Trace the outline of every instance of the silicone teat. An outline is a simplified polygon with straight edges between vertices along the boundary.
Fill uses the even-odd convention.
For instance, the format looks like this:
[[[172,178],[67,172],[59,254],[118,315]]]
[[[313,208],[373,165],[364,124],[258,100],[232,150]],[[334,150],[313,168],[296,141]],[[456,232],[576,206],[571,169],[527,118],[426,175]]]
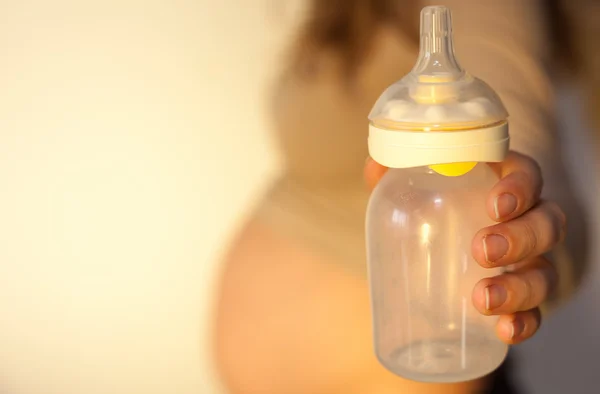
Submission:
[[[418,60],[412,71],[425,79],[429,78],[434,79],[440,78],[436,82],[442,82],[442,80],[454,80],[460,78],[464,73],[464,71],[457,61],[454,53],[452,32],[452,19],[450,10],[443,6],[430,6],[424,8],[421,13],[420,38],[420,51]]]
[[[420,50],[418,60],[411,73],[416,75],[418,83],[410,93],[416,101],[434,103],[456,98],[457,94],[456,87],[451,83],[458,80],[466,74],[456,59],[453,46],[452,25],[452,19],[450,10],[443,6],[430,6],[424,8],[421,13],[420,38]]]

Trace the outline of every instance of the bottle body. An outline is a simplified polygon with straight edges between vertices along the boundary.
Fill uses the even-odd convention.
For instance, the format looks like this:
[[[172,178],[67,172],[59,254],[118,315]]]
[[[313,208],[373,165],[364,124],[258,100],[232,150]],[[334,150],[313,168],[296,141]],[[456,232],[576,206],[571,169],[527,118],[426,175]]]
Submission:
[[[508,347],[495,336],[497,317],[481,315],[472,304],[472,290],[480,279],[500,274],[502,269],[484,269],[472,258],[471,247],[473,238],[477,231],[493,223],[485,210],[485,200],[498,178],[488,165],[479,163],[465,175],[454,177],[442,176],[428,167],[390,169],[372,194],[367,213],[367,243],[369,276],[372,306],[375,351],[381,363],[389,370],[408,379],[429,382],[455,382],[475,379],[494,371],[505,359]]]

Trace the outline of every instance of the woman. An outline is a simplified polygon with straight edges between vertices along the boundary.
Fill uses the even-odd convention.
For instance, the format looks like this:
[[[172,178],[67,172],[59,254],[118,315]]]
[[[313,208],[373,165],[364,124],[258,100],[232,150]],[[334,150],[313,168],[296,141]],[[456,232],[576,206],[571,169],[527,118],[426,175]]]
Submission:
[[[217,326],[216,353],[222,377],[232,393],[444,393],[511,392],[503,371],[476,381],[449,385],[416,383],[394,376],[378,364],[372,352],[363,232],[363,220],[368,193],[359,175],[363,169],[372,188],[386,170],[368,158],[366,164],[366,115],[382,90],[410,70],[416,57],[418,12],[428,1],[413,2],[344,0],[331,2],[315,1],[290,57],[292,65],[284,71],[276,93],[273,113],[277,135],[284,153],[285,171],[232,248],[223,274]],[[470,2],[450,0],[444,4],[453,10],[457,56],[464,68],[489,83],[498,92],[510,112],[512,154],[497,168],[501,178],[488,197],[488,214],[499,223],[474,235],[473,257],[484,266],[512,266],[511,273],[480,282],[474,290],[474,305],[483,313],[499,314],[498,337],[514,345],[534,335],[541,322],[540,308],[545,311],[570,294],[576,282],[567,250],[560,241],[564,238],[566,216],[578,231],[580,217],[574,197],[569,193],[553,128],[553,101],[549,79],[543,67],[550,58],[541,4],[516,0],[499,2]],[[573,230],[566,241],[572,252],[585,249],[572,243],[584,238]],[[506,235],[483,247],[485,236],[498,232]],[[485,290],[492,283],[500,286],[500,293],[486,294]]]

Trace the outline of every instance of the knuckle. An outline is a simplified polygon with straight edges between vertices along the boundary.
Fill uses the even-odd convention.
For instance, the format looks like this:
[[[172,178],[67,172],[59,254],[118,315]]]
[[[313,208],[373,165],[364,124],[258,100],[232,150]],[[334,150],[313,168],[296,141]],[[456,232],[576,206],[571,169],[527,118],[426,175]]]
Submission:
[[[536,177],[541,177],[542,171],[541,167],[537,161],[533,158],[530,156],[525,156],[528,168],[532,175]]]
[[[519,310],[525,310],[537,307],[552,293],[557,281],[557,275],[552,264],[544,259],[540,259],[535,267],[531,267],[528,271],[519,275],[519,289],[520,295]]]
[[[527,177],[531,184],[536,185],[535,193],[537,197],[541,192],[543,184],[543,180],[542,171],[541,167],[538,162],[529,156],[525,156],[525,163],[524,167],[525,171],[524,171]]]
[[[531,250],[537,254],[546,252],[554,247],[558,243],[564,239],[566,233],[566,229],[565,225],[566,221],[565,215],[557,204],[550,202],[543,202],[543,204],[533,211],[524,222],[523,236],[529,242],[528,247],[533,247]]]
[[[535,177],[529,171],[525,170],[517,171],[514,175],[517,180],[524,186],[528,188],[532,187],[528,185],[534,185],[535,183]]]
[[[551,235],[552,233],[551,242],[554,244],[562,241],[566,235],[566,230],[567,218],[564,212],[559,205],[554,202],[547,202],[547,208],[550,213],[551,223],[549,224],[551,227]]]
[[[540,175],[535,171],[524,169],[514,174],[514,176],[518,183],[519,183],[522,190],[522,197],[524,200],[524,205],[528,208],[535,206],[539,201],[542,189],[542,180]]]
[[[546,201],[545,203],[548,207],[550,211],[554,214],[561,224],[566,223],[567,217],[566,219],[566,215],[562,209],[556,202],[550,201]]]
[[[535,229],[533,225],[530,221],[524,221],[523,226],[521,242],[523,242],[524,249],[523,258],[536,250],[538,245],[538,238]]]
[[[542,171],[541,167],[538,162],[532,159],[531,160],[531,168],[532,176],[537,179],[541,181],[542,181],[543,177],[542,175]]]
[[[526,275],[521,275],[520,277],[521,298],[519,305],[519,310],[525,310],[529,309],[534,306],[534,287],[532,281]]]

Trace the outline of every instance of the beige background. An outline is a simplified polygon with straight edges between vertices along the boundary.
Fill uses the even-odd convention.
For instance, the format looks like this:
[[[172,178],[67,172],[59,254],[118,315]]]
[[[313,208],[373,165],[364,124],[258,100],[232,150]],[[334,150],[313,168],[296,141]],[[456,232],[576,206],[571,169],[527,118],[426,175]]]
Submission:
[[[277,158],[269,142],[265,102],[279,51],[293,25],[287,17],[289,9],[274,8],[271,0],[201,1],[1,1],[0,6],[0,392],[13,394],[172,393],[208,393],[211,375],[207,367],[206,325],[211,321],[210,311],[217,260],[232,235],[277,170]]]

